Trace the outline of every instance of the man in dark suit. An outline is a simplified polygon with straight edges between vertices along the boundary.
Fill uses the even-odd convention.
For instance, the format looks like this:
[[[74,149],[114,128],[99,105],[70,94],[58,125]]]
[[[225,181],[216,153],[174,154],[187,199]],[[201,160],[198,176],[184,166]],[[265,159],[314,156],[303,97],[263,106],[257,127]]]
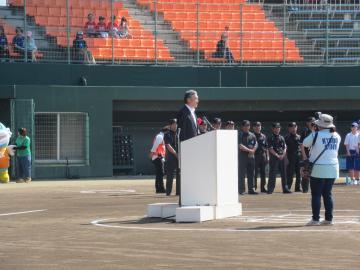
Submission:
[[[195,112],[199,102],[199,99],[196,91],[194,90],[189,90],[185,92],[184,99],[184,106],[179,112],[177,116],[178,127],[180,130],[180,141],[184,141],[196,136],[199,134],[199,129],[197,123],[197,118]]]
[[[199,129],[197,122],[197,118],[194,110],[198,107],[199,99],[196,90],[189,90],[185,92],[184,99],[184,105],[182,109],[178,112],[177,119],[178,126],[179,132],[179,138],[181,142],[192,138],[200,134]],[[180,178],[179,176],[177,187],[179,187],[179,195],[181,194],[181,189]],[[181,196],[179,196],[179,201],[179,205],[181,205]],[[181,146],[180,148],[180,156],[181,154]]]

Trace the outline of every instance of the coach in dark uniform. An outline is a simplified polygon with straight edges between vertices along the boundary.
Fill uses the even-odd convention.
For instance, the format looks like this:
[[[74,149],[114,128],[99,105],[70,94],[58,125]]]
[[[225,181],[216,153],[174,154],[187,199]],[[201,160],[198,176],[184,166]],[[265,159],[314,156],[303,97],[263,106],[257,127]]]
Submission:
[[[287,184],[290,191],[291,189],[294,175],[294,173],[296,177],[295,188],[295,192],[301,192],[300,186],[301,182],[300,169],[301,151],[300,147],[301,143],[301,137],[297,133],[297,124],[294,122],[290,122],[288,125],[288,133],[285,137],[285,141],[287,146],[287,157],[288,161],[287,168]]]
[[[302,143],[306,137],[307,137],[312,133],[315,131],[315,125],[314,123],[316,119],[313,117],[308,117],[306,121],[306,125],[305,129],[301,132],[300,141]],[[307,177],[302,177],[301,184],[303,193],[307,193],[309,189],[309,178]],[[304,148],[304,152],[302,152],[302,155],[304,160],[309,158],[309,153],[310,149],[308,148]]]
[[[177,127],[177,119],[170,119],[169,124],[170,130],[164,135],[164,139],[166,150],[166,156],[165,169],[167,177],[166,182],[166,195],[168,196],[171,194],[172,190],[174,174],[176,173],[176,195],[179,195],[179,184],[180,178],[178,164],[178,156]]]
[[[272,128],[272,135],[268,138],[269,156],[270,154],[269,161],[269,170],[268,189],[267,193],[272,194],[275,188],[276,184],[276,176],[278,171],[280,171],[282,187],[283,193],[290,193],[292,192],[288,189],[286,175],[285,158],[287,149],[284,137],[280,135],[281,127],[279,123],[273,123]]]
[[[185,92],[184,99],[184,103],[185,103],[183,107],[179,112],[177,116],[177,121],[180,134],[180,141],[184,141],[196,136],[199,134],[199,131],[197,123],[197,118],[195,112],[196,109],[199,101],[197,93],[195,90],[189,90]]]
[[[253,123],[253,128],[254,134],[256,137],[257,142],[258,146],[255,153],[255,180],[254,185],[255,191],[257,188],[257,178],[260,173],[260,180],[261,178],[260,186],[260,190],[262,193],[266,193],[268,191],[265,189],[266,181],[266,174],[265,172],[268,161],[269,155],[268,150],[267,139],[266,135],[261,132],[262,128],[262,126],[260,122],[257,122]]]
[[[257,148],[257,143],[256,138],[254,134],[250,132],[250,123],[248,120],[244,120],[242,123],[238,141],[239,143],[239,163],[238,170],[239,168],[238,181],[238,191],[241,195],[245,193],[245,175],[247,176],[248,190],[248,194],[258,194],[254,190],[254,182],[255,164],[255,160],[254,155]]]

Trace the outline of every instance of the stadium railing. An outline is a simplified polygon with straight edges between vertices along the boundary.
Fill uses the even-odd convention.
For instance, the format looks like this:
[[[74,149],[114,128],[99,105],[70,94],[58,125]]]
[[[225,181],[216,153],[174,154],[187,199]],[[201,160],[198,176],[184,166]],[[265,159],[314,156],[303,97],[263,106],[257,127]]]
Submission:
[[[25,36],[30,30],[37,46],[37,52],[33,55],[37,62],[47,62],[77,64],[131,64],[208,66],[215,65],[230,66],[247,65],[357,65],[360,61],[360,6],[358,0],[344,1],[331,1],[324,5],[322,1],[311,1],[289,0],[282,4],[265,4],[259,0],[123,0],[7,0],[6,6],[0,6],[0,23],[4,28],[10,45],[15,35],[16,26],[22,28]],[[103,16],[107,25],[113,16],[116,16],[116,24],[120,23],[122,17],[126,17],[129,27],[129,36],[108,35],[108,37],[96,37],[88,36],[84,27],[89,13],[93,14],[95,23],[99,22],[99,16]],[[0,61],[32,61],[33,56],[30,52],[29,39],[25,38],[23,54],[11,44],[9,59],[1,58]],[[84,55],[73,48],[73,42],[78,31],[83,31],[87,47],[87,62]],[[223,36],[231,54],[225,50],[220,41]]]

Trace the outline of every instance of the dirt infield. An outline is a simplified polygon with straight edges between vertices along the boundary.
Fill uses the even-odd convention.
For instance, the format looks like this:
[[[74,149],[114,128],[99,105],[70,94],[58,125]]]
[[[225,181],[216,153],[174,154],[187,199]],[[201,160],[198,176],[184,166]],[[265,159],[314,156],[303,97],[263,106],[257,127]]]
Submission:
[[[241,196],[240,200],[243,204],[243,216],[198,224],[177,224],[169,220],[145,218],[147,204],[158,202],[176,202],[178,198],[153,194],[153,181],[141,180],[99,180],[95,181],[55,181],[0,185],[0,270],[34,269],[137,269],[360,269],[360,186],[348,186],[338,185],[334,186],[335,206],[335,225],[330,227],[321,226],[313,227],[303,226],[310,218],[310,195],[299,193],[285,195],[279,192],[271,195]]]

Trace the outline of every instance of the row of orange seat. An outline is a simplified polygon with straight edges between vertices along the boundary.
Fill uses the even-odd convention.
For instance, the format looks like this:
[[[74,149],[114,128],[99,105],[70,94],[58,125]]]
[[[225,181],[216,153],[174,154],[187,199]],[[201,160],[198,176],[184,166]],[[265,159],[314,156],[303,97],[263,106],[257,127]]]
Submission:
[[[277,31],[262,31],[253,30],[249,31],[232,31],[228,32],[228,36],[230,41],[243,39],[244,40],[248,39],[265,40],[282,40],[283,36],[281,32]],[[223,32],[224,31],[200,31],[198,38],[197,31],[191,30],[181,30],[180,35],[182,39],[187,41],[194,40],[218,40]]]
[[[67,25],[67,17],[63,17],[43,16],[35,16],[34,15],[36,24],[50,26],[66,27]],[[70,26],[80,28],[84,27],[85,23],[87,22],[87,18],[70,18]],[[129,24],[132,30],[133,29],[142,29],[142,28],[139,21],[135,20],[130,20],[129,18]]]
[[[69,8],[69,14],[71,18],[77,17],[78,18],[83,18],[87,17],[89,13],[92,13],[95,17],[102,16],[106,18],[110,19],[111,15],[114,15],[118,17],[122,17],[123,16],[128,17],[129,15],[128,10],[113,9],[113,11],[110,9],[96,9],[92,10],[91,8]],[[61,7],[42,7],[28,6],[26,10],[27,14],[31,16],[41,16],[62,17],[66,17],[68,9]]]
[[[100,9],[109,8],[110,6],[110,1],[98,0],[69,0],[69,7],[80,8]],[[66,7],[67,5],[67,0],[26,0],[26,6],[33,7]],[[8,0],[8,3],[13,6],[22,7],[24,6],[24,0]],[[122,2],[116,1],[114,1],[113,4],[114,9],[121,9],[124,7],[123,6]]]
[[[229,40],[229,48],[239,48],[240,51],[249,49],[274,50],[283,49],[284,46],[291,49],[295,46],[295,41],[287,39],[285,43],[282,39],[272,40],[245,39],[243,40]],[[201,41],[194,40],[190,40],[189,44],[192,49],[196,50],[198,45],[201,50],[210,50],[215,51],[217,43],[217,40],[199,40]]]
[[[168,49],[164,48],[160,48],[156,51],[153,49],[140,49],[118,48],[114,49],[114,51],[110,48],[92,48],[91,51],[94,57],[99,60],[110,60],[114,57],[115,60],[134,60],[151,61],[155,59],[155,53],[156,57],[159,61],[173,61],[174,59],[170,54]]]
[[[264,62],[281,62],[285,59],[287,61],[299,61],[298,52],[297,50],[286,50],[284,55],[284,50],[255,50],[244,50],[240,52],[233,52],[233,56],[235,61]],[[214,61],[216,62],[221,61],[226,60],[222,58],[217,58],[213,57],[213,53],[210,51],[205,51],[205,59],[209,61]]]
[[[101,38],[85,38],[88,47],[97,48],[110,48],[114,45],[115,48],[144,48],[146,49],[155,48],[155,40],[153,39],[121,39]],[[67,37],[57,37],[57,43],[62,46],[66,47],[68,43],[68,41]],[[164,44],[162,40],[157,40],[157,48],[163,48]],[[72,43],[72,38],[70,38],[69,40],[70,46]]]
[[[175,11],[210,12],[232,12],[253,11],[261,11],[261,6],[256,4],[252,5],[240,4],[235,5],[227,4],[203,4],[197,5],[199,4],[167,3],[157,3],[155,6],[154,2],[149,3],[151,4],[145,3],[147,4],[139,2],[143,5],[148,5],[151,10],[155,12],[155,8],[160,11],[160,10],[169,11]]]
[[[259,20],[261,21],[265,19],[265,14],[261,12],[250,12],[242,14],[238,12],[235,13],[231,12],[222,13],[200,12],[201,13],[193,12],[184,12],[178,11],[180,12],[166,12],[164,15],[164,19],[169,21],[180,20],[196,20],[203,21],[207,20],[212,21],[221,21],[223,20],[228,22],[231,21],[255,21]]]
[[[236,21],[238,22],[232,22],[222,21],[218,22],[208,21],[202,21],[198,22],[196,21],[189,20],[185,21],[173,21],[172,24],[173,28],[178,31],[181,30],[195,30],[199,28],[201,30],[222,30],[228,26],[232,30],[246,31],[251,30],[264,31],[269,30],[271,31],[275,29],[275,23],[270,21],[244,22]]]

